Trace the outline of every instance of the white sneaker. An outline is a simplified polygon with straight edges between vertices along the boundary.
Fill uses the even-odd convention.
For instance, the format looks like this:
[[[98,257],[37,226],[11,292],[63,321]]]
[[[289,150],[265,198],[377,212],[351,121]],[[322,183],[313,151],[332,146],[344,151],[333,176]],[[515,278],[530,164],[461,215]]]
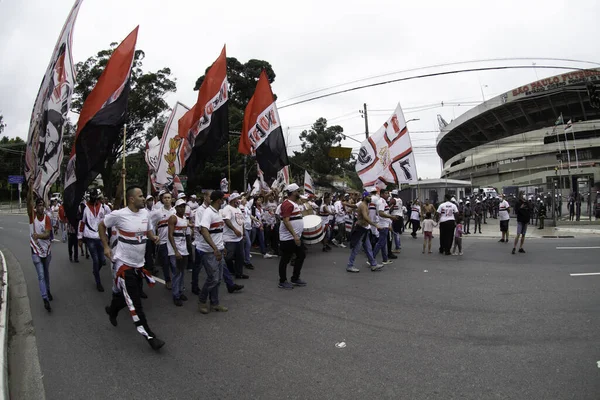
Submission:
[[[270,259],[275,258],[275,256],[271,254],[267,253],[265,254],[264,255],[264,259]]]
[[[337,247],[339,246],[339,244],[336,239],[332,239],[331,242],[331,243]]]
[[[378,271],[382,269],[383,267],[383,265],[381,264],[376,265],[378,266],[371,266],[371,271]]]
[[[348,247],[342,243],[341,244],[340,242],[339,247],[344,248]]]
[[[354,267],[347,267],[346,270],[347,272],[356,273],[360,272],[360,270],[358,268]]]
[[[461,256],[464,254],[461,252],[460,251],[458,255]]]
[[[385,261],[383,261],[382,264],[385,265],[393,264],[393,261],[389,260]]]

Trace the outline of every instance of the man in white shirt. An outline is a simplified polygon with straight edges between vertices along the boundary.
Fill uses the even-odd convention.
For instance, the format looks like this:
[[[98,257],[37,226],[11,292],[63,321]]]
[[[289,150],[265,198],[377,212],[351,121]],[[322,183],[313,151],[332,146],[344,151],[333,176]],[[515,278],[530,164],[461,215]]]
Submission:
[[[222,217],[219,211],[224,201],[224,193],[220,191],[213,191],[210,196],[211,204],[203,213],[200,224],[202,237],[198,240],[197,247],[204,253],[201,260],[206,272],[207,277],[199,296],[199,311],[204,314],[208,314],[210,311],[227,312],[227,308],[219,304],[219,286],[222,279],[225,266],[225,249],[223,239],[223,230],[225,225]],[[206,302],[210,299],[210,305]]]
[[[220,188],[223,193],[228,193],[229,191],[229,184],[227,179],[226,178],[224,173],[221,174]]]
[[[387,241],[389,233],[389,229],[393,220],[398,218],[389,214],[389,206],[387,202],[389,195],[389,191],[383,188],[380,192],[380,197],[377,203],[377,214],[379,217],[378,221],[376,222],[379,235],[377,243],[373,251],[373,255],[375,259],[381,249],[383,261],[382,264],[386,265],[390,264],[394,261],[389,260],[388,253],[388,245]]]
[[[197,201],[197,196],[194,194],[193,193],[190,197],[190,199],[187,204],[193,212],[194,211],[199,207],[199,205]]]
[[[510,205],[505,199],[505,194],[502,194],[502,200],[499,205],[499,213],[498,213],[500,224],[500,229],[502,236],[499,242],[508,242],[508,230],[510,217],[509,213],[510,209]]]
[[[117,327],[117,316],[120,310],[127,307],[138,332],[143,335],[154,350],[160,349],[165,343],[156,336],[149,327],[142,305],[140,294],[142,279],[146,279],[149,285],[153,286],[155,282],[151,275],[144,268],[144,254],[145,244],[148,239],[158,242],[159,238],[152,233],[152,227],[148,211],[144,207],[145,202],[142,190],[138,187],[131,187],[126,191],[127,207],[116,211],[106,216],[104,221],[100,222],[98,228],[105,256],[116,264],[117,285],[119,292],[113,294],[111,305],[104,308],[112,325]],[[118,230],[118,241],[113,253],[111,249],[107,234],[107,228],[112,228]]]
[[[229,271],[234,274],[237,279],[247,279],[250,277],[243,273],[244,261],[243,249],[244,225],[244,218],[243,214],[239,208],[239,202],[240,194],[234,193],[229,196],[229,203],[221,212],[225,225],[223,233],[223,240],[225,244],[226,255],[225,260]]]
[[[157,233],[160,239],[158,246],[158,256],[159,262],[162,268],[167,290],[170,290],[172,287],[170,269],[170,264],[168,256],[168,250],[167,246],[168,236],[168,221],[171,215],[175,215],[175,211],[172,206],[170,193],[161,191],[160,200],[162,204],[162,207],[153,211],[150,215],[152,222],[152,226],[156,228]]]
[[[401,242],[400,235],[402,232],[404,222],[403,221],[403,203],[401,199],[398,194],[398,190],[392,190],[391,195],[393,198],[389,200],[390,208],[390,214],[399,218],[396,220],[392,221],[392,231],[394,242],[395,247],[392,253],[399,253],[401,248]]]
[[[343,202],[341,197],[336,200],[333,206],[335,215],[334,216],[338,231],[337,236],[331,241],[338,246],[343,248],[347,247],[344,244],[345,231],[346,215],[345,204],[348,200],[348,196],[347,194]]]
[[[440,204],[437,210],[437,215],[439,216],[440,244],[439,252],[447,255],[451,255],[450,251],[453,241],[455,225],[455,215],[458,214],[458,208],[451,200],[452,196],[450,194],[446,194],[444,203]]]
[[[286,187],[287,199],[282,203],[280,212],[281,220],[279,231],[280,246],[281,256],[279,266],[279,282],[278,287],[284,289],[292,289],[296,286],[307,286],[306,282],[300,279],[300,274],[306,254],[301,242],[301,238],[304,227],[301,210],[297,203],[300,197],[298,184],[291,184]],[[291,281],[291,285],[287,280],[287,265],[290,261],[294,253],[296,256],[293,266],[294,267]]]
[[[200,250],[199,245],[202,238],[201,229],[201,224],[203,213],[207,210],[210,205],[210,196],[211,192],[206,191],[203,195],[203,203],[199,205],[195,212],[194,222],[195,228],[194,236],[195,256],[194,265],[192,271],[191,292],[197,295],[200,295],[199,282],[199,273],[202,267],[202,257],[204,253]]]
[[[153,241],[149,240],[146,244],[145,255],[145,268],[153,274],[156,272],[154,265],[155,260],[156,246]],[[154,205],[154,197],[150,195],[146,196],[145,207],[149,213],[153,211]]]

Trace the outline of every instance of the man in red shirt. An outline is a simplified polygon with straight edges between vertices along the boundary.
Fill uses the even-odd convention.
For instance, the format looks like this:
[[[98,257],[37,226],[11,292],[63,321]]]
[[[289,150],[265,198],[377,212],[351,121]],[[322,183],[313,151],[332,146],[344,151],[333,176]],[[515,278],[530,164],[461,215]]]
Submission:
[[[301,238],[304,227],[302,216],[302,211],[297,203],[299,199],[299,187],[296,183],[286,186],[287,198],[282,204],[281,209],[281,221],[279,231],[281,257],[279,265],[279,277],[280,279],[278,287],[284,289],[293,289],[294,286],[305,286],[308,284],[300,279],[300,274],[306,254],[301,242]],[[296,256],[291,283],[287,282],[287,265],[290,261],[294,253]]]

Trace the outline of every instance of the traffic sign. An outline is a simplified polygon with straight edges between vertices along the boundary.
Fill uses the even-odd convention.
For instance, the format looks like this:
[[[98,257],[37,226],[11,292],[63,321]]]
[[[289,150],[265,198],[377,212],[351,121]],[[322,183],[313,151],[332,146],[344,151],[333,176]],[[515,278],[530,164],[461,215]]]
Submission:
[[[18,175],[9,175],[8,178],[8,183],[11,184],[20,184],[24,183],[24,176]]]

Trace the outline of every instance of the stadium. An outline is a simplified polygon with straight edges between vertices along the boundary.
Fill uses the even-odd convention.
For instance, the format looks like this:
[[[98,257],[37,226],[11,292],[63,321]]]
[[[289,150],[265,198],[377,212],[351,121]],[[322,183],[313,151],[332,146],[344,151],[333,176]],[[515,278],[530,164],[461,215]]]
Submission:
[[[441,131],[437,139],[437,152],[443,163],[441,178],[472,181],[472,187],[495,187],[501,192],[510,187],[526,188],[528,193],[546,192],[554,187],[566,193],[575,191],[584,195],[591,193],[594,199],[600,185],[600,69],[588,69],[561,74],[524,85],[484,102],[460,116],[449,124],[440,123]]]

